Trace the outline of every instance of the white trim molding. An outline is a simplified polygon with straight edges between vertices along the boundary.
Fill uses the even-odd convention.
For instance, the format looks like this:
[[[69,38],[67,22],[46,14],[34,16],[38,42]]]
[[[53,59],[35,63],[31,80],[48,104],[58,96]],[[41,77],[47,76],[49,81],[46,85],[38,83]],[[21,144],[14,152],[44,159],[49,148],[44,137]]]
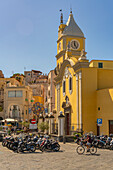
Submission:
[[[82,131],[82,72],[79,72],[79,108],[80,122],[80,128]]]
[[[78,72],[76,75],[76,104],[77,118],[77,129],[79,129],[79,93],[78,80]]]

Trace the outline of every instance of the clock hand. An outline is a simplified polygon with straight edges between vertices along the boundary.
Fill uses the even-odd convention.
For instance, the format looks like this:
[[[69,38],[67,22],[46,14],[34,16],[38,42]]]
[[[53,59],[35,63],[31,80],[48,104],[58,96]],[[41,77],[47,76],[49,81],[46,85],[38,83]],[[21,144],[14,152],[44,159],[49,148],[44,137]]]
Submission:
[[[74,40],[74,45],[77,49],[77,44]]]

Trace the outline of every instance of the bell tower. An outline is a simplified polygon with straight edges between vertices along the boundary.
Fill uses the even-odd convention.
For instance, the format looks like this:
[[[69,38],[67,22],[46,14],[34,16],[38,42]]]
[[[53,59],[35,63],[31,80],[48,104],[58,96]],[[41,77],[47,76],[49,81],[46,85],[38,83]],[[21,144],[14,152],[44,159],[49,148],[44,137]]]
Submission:
[[[84,50],[84,54],[86,54],[85,49],[85,39],[84,35],[82,31],[76,23],[73,16],[72,11],[71,9],[70,14],[68,20],[66,24],[64,24],[63,19],[63,14],[61,11],[60,24],[58,31],[57,49],[57,53],[56,57],[57,61],[57,65],[60,67],[64,60],[68,59],[66,58],[70,58],[76,63],[78,60],[79,58],[79,61]]]

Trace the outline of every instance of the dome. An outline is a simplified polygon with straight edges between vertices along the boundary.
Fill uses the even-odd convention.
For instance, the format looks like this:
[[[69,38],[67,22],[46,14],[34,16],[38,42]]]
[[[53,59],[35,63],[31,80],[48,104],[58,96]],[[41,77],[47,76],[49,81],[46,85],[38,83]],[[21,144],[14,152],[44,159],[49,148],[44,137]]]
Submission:
[[[64,29],[62,34],[67,35],[80,37],[84,37],[84,35],[80,28],[79,27],[76,23],[73,17],[73,16],[72,12],[69,16],[69,18],[66,24],[66,27]]]

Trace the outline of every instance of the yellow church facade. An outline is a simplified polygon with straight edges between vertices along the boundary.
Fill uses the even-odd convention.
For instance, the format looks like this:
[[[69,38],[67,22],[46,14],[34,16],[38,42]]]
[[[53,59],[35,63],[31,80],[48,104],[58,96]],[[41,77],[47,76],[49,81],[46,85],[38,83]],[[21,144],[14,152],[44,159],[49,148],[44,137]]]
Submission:
[[[82,31],[76,23],[73,16],[72,12],[70,12],[69,18],[66,24],[63,24],[63,17],[61,13],[61,21],[58,32],[57,49],[57,56],[56,54],[57,65],[55,69],[56,76],[55,81],[55,107],[56,111],[55,120],[58,124],[59,128],[58,129],[58,136],[68,135],[72,135],[75,131],[83,133],[93,132],[95,135],[104,134],[108,135],[113,133],[113,61],[101,60],[94,60],[90,61],[86,58],[85,45],[85,39],[84,35]],[[60,113],[62,113],[64,117],[64,125],[62,126],[59,120],[60,116]],[[98,124],[98,120],[102,120],[101,124]],[[64,130],[66,132],[60,132]]]

